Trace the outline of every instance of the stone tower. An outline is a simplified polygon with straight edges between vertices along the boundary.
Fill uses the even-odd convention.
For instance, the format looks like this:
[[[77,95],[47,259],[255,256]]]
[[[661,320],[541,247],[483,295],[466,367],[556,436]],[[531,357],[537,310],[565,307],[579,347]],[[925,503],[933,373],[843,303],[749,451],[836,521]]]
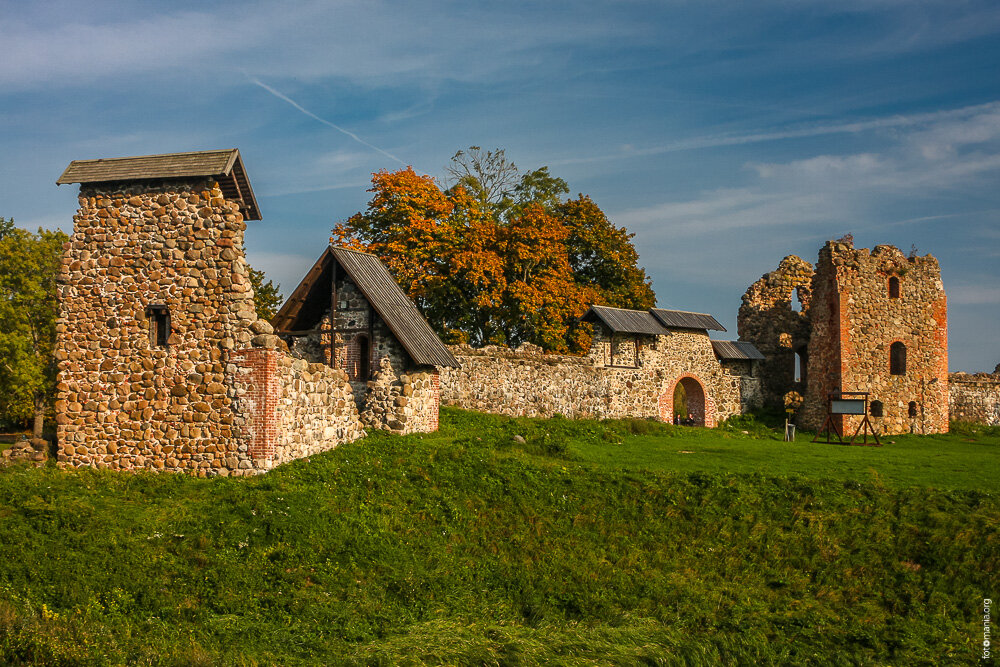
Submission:
[[[65,245],[60,277],[56,353],[59,369],[55,410],[61,465],[179,470],[202,475],[255,474],[289,459],[306,456],[359,436],[362,431],[347,379],[341,372],[290,359],[268,322],[258,320],[242,243],[247,220],[261,219],[237,149],[72,162],[57,182],[82,185],[71,240]]]
[[[806,428],[819,429],[825,421],[828,395],[832,392],[869,392],[871,401],[870,420],[878,433],[939,433],[948,431],[947,305],[937,260],[932,255],[907,257],[896,247],[878,244],[873,250],[855,249],[850,238],[829,242],[821,249],[812,282],[812,298],[809,310],[811,329],[808,351],[808,384],[800,421]],[[861,417],[838,417],[841,428],[854,432]]]

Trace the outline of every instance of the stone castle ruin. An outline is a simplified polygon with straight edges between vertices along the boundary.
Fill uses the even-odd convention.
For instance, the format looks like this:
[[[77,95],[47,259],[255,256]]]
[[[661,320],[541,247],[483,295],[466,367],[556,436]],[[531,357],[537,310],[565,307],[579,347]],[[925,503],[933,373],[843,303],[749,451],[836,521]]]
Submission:
[[[593,347],[586,357],[548,355],[529,345],[517,350],[492,347],[474,349],[464,345],[454,349],[461,366],[442,371],[442,400],[445,404],[482,411],[521,416],[551,416],[558,413],[570,418],[652,418],[670,422],[676,412],[692,415],[694,424],[712,427],[728,417],[758,406],[761,399],[755,364],[764,357],[750,343],[709,340],[708,330],[726,331],[711,315],[659,309],[640,311],[594,305],[581,319],[594,325]],[[685,406],[673,405],[678,385],[684,388]]]
[[[271,322],[257,319],[243,246],[246,222],[262,219],[238,150],[226,150],[72,162],[57,182],[80,184],[79,208],[59,273],[59,316],[56,329],[58,458],[61,465],[183,471],[206,476],[255,474],[358,438],[367,427],[403,433],[436,431],[440,403],[508,415],[672,419],[679,413],[690,423],[709,426],[765,404],[780,405],[788,390],[805,395],[800,423],[815,430],[822,425],[831,392],[870,391],[872,423],[883,433],[947,431],[949,416],[1000,424],[1000,375],[947,375],[946,300],[935,258],[906,256],[890,245],[857,250],[849,239],[826,243],[815,267],[792,255],[750,287],[739,311],[739,341],[710,340],[708,331],[726,331],[710,314],[659,309],[640,311],[593,305],[581,319],[594,327],[591,351],[583,357],[549,355],[528,344],[518,349],[445,347],[376,256],[328,246]],[[843,417],[839,426],[852,429],[857,418]]]
[[[353,309],[369,328],[371,392],[359,388],[361,358],[342,355],[342,336],[332,348],[337,362],[291,353],[269,322],[257,319],[243,248],[246,221],[260,220],[260,213],[238,151],[232,150],[72,162],[57,182],[81,184],[73,233],[65,248],[60,277],[56,353],[59,369],[56,406],[59,460],[63,465],[175,470],[207,475],[254,474],[360,437],[365,426],[405,432],[437,428],[437,386],[433,376],[420,370],[426,357],[415,358],[418,374],[395,375],[410,367],[409,336],[418,336],[422,354],[436,354],[432,362],[455,363],[451,356],[374,257],[348,251],[324,253],[312,286],[327,289],[326,304],[336,303],[337,326],[352,327],[345,311]],[[316,308],[317,292],[296,290],[295,323],[306,322]],[[375,311],[365,310],[355,290],[381,289]],[[329,290],[323,275],[336,275],[342,300]]]
[[[870,400],[869,419],[878,433],[939,433],[948,431],[949,391],[947,360],[947,305],[938,263],[934,256],[907,256],[894,246],[880,245],[871,250],[854,248],[851,239],[828,242],[821,250],[815,269],[796,256],[785,257],[776,270],[763,276],[746,291],[739,313],[739,337],[755,344],[765,356],[761,369],[765,403],[779,407],[785,392],[796,391],[806,398],[800,412],[800,425],[810,429],[821,429],[826,419],[828,396],[842,392],[868,392]],[[836,427],[854,432],[861,417],[834,416]],[[793,290],[802,304],[798,313],[790,307]]]

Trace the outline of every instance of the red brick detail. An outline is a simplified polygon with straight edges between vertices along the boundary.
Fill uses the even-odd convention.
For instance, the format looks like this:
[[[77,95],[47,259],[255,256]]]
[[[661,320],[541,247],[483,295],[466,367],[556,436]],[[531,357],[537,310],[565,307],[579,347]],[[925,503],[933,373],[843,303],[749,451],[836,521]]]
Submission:
[[[688,397],[688,409],[697,424],[702,424],[706,427],[711,428],[717,425],[715,402],[710,394],[705,389],[705,384],[696,376],[692,374],[686,374],[677,378],[658,398],[659,419],[672,424],[674,408],[673,401],[674,392],[678,383],[683,383]]]
[[[428,417],[428,423],[429,431],[437,431],[439,427],[440,397],[441,396],[440,387],[440,373],[436,368],[431,375],[431,385],[433,406]]]
[[[232,355],[233,362],[247,371],[245,377],[249,385],[243,398],[244,411],[249,431],[249,455],[255,459],[264,459],[273,458],[279,435],[279,423],[277,411],[279,388],[277,373],[277,351],[264,349],[246,349],[235,351]]]

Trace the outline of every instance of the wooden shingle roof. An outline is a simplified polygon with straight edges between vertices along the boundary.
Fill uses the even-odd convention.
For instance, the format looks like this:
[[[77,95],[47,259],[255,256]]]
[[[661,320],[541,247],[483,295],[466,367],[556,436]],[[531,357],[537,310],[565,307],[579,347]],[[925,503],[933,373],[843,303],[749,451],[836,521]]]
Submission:
[[[596,305],[591,305],[587,312],[581,317],[581,321],[590,322],[598,320],[604,323],[615,333],[630,333],[654,335],[659,335],[669,333],[649,312]]]
[[[329,246],[323,253],[271,322],[277,331],[288,331],[304,320],[318,319],[329,308],[331,283],[335,270],[339,266],[348,275],[406,350],[415,363],[420,364],[459,368],[459,363],[434,332],[414,304],[398,285],[382,262],[375,255]]]
[[[711,314],[689,312],[685,311],[669,310],[655,308],[650,311],[666,328],[677,328],[710,330],[727,331]]]
[[[226,198],[240,203],[244,218],[248,220],[261,220],[260,212],[238,150],[233,149],[87,160],[73,160],[57,181],[57,184],[118,182],[206,177],[216,178]]]
[[[743,341],[723,341],[713,340],[712,345],[715,353],[718,358],[722,360],[765,360],[764,356],[752,343]]]

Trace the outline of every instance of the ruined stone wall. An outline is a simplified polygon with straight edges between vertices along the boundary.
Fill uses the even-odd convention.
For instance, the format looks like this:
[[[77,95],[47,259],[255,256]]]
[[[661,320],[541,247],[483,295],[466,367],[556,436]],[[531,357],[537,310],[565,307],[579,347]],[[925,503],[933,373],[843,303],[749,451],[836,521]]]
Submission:
[[[783,397],[786,392],[794,390],[804,395],[807,378],[800,375],[800,381],[795,382],[795,355],[800,353],[806,363],[799,366],[804,373],[808,371],[807,352],[810,335],[809,311],[812,300],[812,286],[813,268],[809,263],[794,255],[785,257],[774,271],[764,275],[749,288],[743,297],[738,316],[738,331],[740,340],[752,342],[765,357],[759,368],[764,403],[774,407],[783,407]],[[800,309],[794,309],[794,296],[799,301]]]
[[[369,388],[364,400],[364,407],[361,418],[365,425],[371,428],[390,431],[399,434],[436,431],[439,423],[440,393],[440,377],[436,367],[424,366],[410,372],[398,375],[394,372],[389,355],[380,358],[380,365],[374,380],[368,382]]]
[[[704,389],[704,425],[714,426],[720,421],[741,411],[742,377],[725,371],[714,355],[706,332],[679,330],[664,336],[640,336],[638,367],[609,366],[611,335],[602,325],[595,325],[594,342],[590,356],[580,357],[544,354],[535,346],[525,346],[517,350],[494,347],[476,349],[465,345],[450,348],[461,364],[461,369],[441,369],[441,399],[444,404],[475,410],[518,416],[549,416],[560,414],[570,418],[623,418],[627,417],[672,419],[674,387],[685,378]]]
[[[56,356],[60,368],[56,405],[60,463],[64,465],[179,470],[205,475],[252,474],[291,457],[294,439],[279,418],[289,410],[283,399],[299,402],[283,379],[287,361],[267,323],[257,321],[242,247],[245,225],[236,202],[227,201],[215,181],[172,181],[83,185],[73,233],[65,247],[60,277]],[[156,339],[157,317],[150,306],[168,310],[170,335],[166,342]],[[327,414],[348,439],[357,435],[347,424],[349,415]],[[340,391],[330,385],[323,391],[314,386],[301,390],[309,396]]]
[[[803,427],[819,429],[825,418],[828,392],[869,391],[873,400],[882,403],[882,416],[871,416],[874,427],[881,433],[932,433],[948,431],[947,318],[946,300],[937,260],[933,256],[907,257],[894,246],[878,245],[872,251],[854,248],[850,240],[829,241],[820,252],[812,285],[812,299],[809,313],[812,329],[809,347],[808,386],[800,419]],[[890,351],[893,343],[901,343],[906,349],[905,373],[890,373]],[[853,432],[860,418],[843,418],[843,427]],[[890,294],[890,279],[898,281],[898,297]]]
[[[949,375],[949,397],[950,419],[954,421],[964,421],[992,425],[1000,425],[1000,366],[994,374],[981,373],[974,374],[954,373]]]

